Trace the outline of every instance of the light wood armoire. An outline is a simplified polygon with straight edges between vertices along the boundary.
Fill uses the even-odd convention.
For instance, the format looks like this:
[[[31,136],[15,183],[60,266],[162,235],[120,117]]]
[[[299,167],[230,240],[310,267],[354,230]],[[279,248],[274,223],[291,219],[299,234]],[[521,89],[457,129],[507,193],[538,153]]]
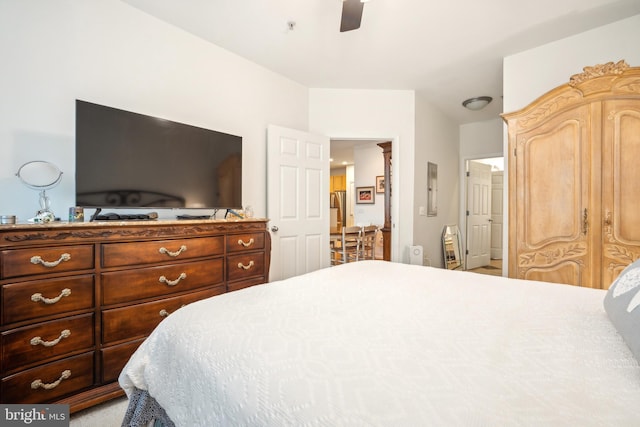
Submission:
[[[511,277],[607,289],[624,267],[640,257],[640,67],[631,68],[624,61],[584,68],[583,73],[572,76],[569,82],[548,92],[521,110],[503,115],[509,133],[509,163],[509,273]]]

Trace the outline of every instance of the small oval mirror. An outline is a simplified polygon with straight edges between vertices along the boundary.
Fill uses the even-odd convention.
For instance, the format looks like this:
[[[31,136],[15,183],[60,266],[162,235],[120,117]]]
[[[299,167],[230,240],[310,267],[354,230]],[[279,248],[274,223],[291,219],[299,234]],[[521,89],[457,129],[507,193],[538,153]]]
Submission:
[[[28,187],[37,190],[44,190],[53,188],[60,182],[63,174],[61,170],[55,165],[46,161],[32,161],[24,164],[19,168],[16,174],[23,183]]]
[[[18,170],[16,174],[23,184],[29,188],[39,191],[39,201],[41,209],[37,212],[35,217],[29,220],[35,222],[50,222],[55,220],[55,215],[51,212],[50,205],[50,200],[45,191],[53,188],[60,183],[62,176],[62,171],[55,165],[47,161],[36,160],[28,162],[22,165]]]
[[[462,267],[461,248],[461,238],[459,229],[457,225],[445,225],[442,235],[442,240],[445,269],[457,269]]]

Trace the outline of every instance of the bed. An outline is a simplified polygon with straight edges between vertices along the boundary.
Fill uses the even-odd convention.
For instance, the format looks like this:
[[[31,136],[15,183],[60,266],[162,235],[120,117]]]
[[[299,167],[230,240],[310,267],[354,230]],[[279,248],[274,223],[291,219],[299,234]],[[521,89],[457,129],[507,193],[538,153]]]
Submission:
[[[365,261],[332,267],[282,281],[257,286],[192,303],[166,318],[137,350],[120,375],[119,382],[131,400],[123,425],[142,425],[154,418],[167,425],[188,426],[241,425],[245,426],[304,425],[335,426],[477,426],[540,425],[621,426],[640,425],[640,367],[632,349],[639,329],[627,320],[629,303],[625,302],[622,333],[605,311],[603,301],[616,299],[614,292],[380,261]],[[619,291],[626,298],[633,285]]]

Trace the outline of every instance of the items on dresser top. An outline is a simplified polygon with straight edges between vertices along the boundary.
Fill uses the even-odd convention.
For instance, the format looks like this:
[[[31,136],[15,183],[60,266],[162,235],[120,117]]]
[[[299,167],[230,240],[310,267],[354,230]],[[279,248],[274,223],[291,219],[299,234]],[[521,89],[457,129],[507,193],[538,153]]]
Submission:
[[[270,239],[265,220],[231,222],[206,220],[189,222],[163,221],[119,224],[94,222],[66,224],[17,225],[0,229],[0,286],[2,290],[0,309],[0,403],[67,403],[74,412],[121,395],[122,391],[116,382],[119,373],[132,353],[162,320],[185,305],[195,301],[268,281],[270,253]]]
[[[92,217],[92,220],[101,221],[120,221],[143,220],[154,220],[158,218],[158,214],[155,212],[151,212],[147,214],[126,214],[110,213],[95,215],[95,217]]]
[[[197,220],[210,219],[214,219],[215,214],[213,215],[200,215],[182,214],[175,217],[179,220]]]
[[[16,222],[16,216],[14,215],[1,215],[0,218],[0,224],[15,224]]]

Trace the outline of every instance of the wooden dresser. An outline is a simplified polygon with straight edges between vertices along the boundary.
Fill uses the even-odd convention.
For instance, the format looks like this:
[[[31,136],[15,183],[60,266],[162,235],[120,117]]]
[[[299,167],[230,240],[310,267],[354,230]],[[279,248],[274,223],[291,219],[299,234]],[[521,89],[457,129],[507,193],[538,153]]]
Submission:
[[[1,403],[55,403],[70,404],[70,411],[74,412],[122,395],[117,379],[128,358],[162,319],[181,307],[197,300],[267,282],[270,262],[270,239],[265,220],[235,220],[110,222],[0,225],[0,284],[1,288],[0,325]]]

